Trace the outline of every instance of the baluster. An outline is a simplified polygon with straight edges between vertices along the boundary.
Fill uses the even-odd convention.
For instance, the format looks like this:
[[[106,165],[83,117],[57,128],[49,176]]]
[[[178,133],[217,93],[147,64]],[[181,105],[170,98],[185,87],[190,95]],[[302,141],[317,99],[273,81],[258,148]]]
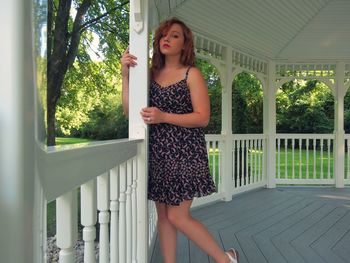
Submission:
[[[322,139],[320,139],[320,178],[323,179],[324,179],[323,170],[323,144],[324,140]]]
[[[316,179],[316,139],[313,139],[313,179]]]
[[[121,263],[125,263],[126,261],[126,245],[125,247],[126,241],[126,189],[126,163],[124,163],[120,165],[120,186],[119,207],[119,262]]]
[[[118,240],[119,236],[118,232],[118,226],[119,222],[118,218],[119,198],[119,167],[115,167],[110,170],[110,204],[111,216],[110,239],[110,257],[111,263],[117,263],[118,261],[118,253],[119,249]]]
[[[295,167],[294,169],[295,163],[295,140],[296,139],[292,138],[292,179],[295,179]]]
[[[100,227],[99,242],[99,263],[108,263],[110,259],[109,256],[109,226],[108,228],[109,220],[109,176],[108,172],[107,172],[97,177],[97,208],[99,211],[99,223]]]
[[[137,160],[133,158],[133,167],[132,172],[133,170],[133,174],[132,179],[133,177],[132,191],[132,238],[132,262],[135,263],[137,262],[137,198],[136,194],[137,188]]]
[[[217,142],[218,148],[218,164],[219,162],[218,169],[218,178],[219,176],[218,183],[218,192],[222,192],[222,180],[221,171],[222,161],[221,157],[222,149],[222,143],[219,139]]]
[[[56,199],[56,209],[57,241],[57,245],[60,249],[59,256],[59,263],[70,263],[75,262],[76,256],[75,252],[74,247],[77,241],[77,198],[76,189],[63,195]]]
[[[348,146],[348,166],[347,179],[350,179],[350,140],[349,139],[347,140]]]
[[[277,151],[278,153],[277,158],[278,160],[277,165],[278,163],[277,172],[277,176],[279,180],[281,178],[280,173],[280,164],[281,160],[280,155],[281,150],[280,149],[281,140],[279,137],[277,140],[277,146],[278,150]]]
[[[96,196],[96,187],[95,180],[91,180],[81,186],[81,223],[84,227],[83,229],[84,251],[84,263],[96,263],[95,249],[94,242],[96,238],[96,229],[95,227],[97,219]]]
[[[299,177],[297,178],[302,179],[302,139],[299,139]]]
[[[258,149],[257,144],[258,144],[257,140],[254,139],[253,141],[254,153],[254,177],[257,178],[257,160],[258,156],[257,147]]]
[[[245,165],[244,167],[245,163],[245,140],[243,140],[241,141],[242,145],[240,153],[241,151],[241,165],[242,169],[241,167],[242,173],[242,180],[244,185],[247,185],[247,179],[245,171]]]
[[[306,179],[309,179],[309,139],[306,139]]]
[[[261,165],[262,161],[261,157],[262,159],[261,144],[261,139],[257,139],[258,149],[258,173],[257,177],[258,177],[260,181],[261,175]]]
[[[248,151],[248,140],[243,141],[245,142],[245,175],[247,179],[247,184],[250,184],[252,180],[251,179],[249,176],[249,173],[248,168],[249,170],[248,162],[249,158]]]
[[[285,143],[284,148],[285,146],[285,174],[284,178],[287,179],[288,179],[288,169],[287,171],[288,163],[288,138],[285,138],[284,143]]]
[[[248,158],[249,160],[249,164],[248,168],[249,172],[249,177],[253,179],[251,180],[254,182],[256,182],[256,177],[255,179],[253,172],[252,174],[253,161],[252,157],[253,158],[252,144],[252,140],[250,138],[248,142],[249,152],[248,152],[249,154]]]
[[[331,175],[330,177],[331,173],[330,168],[331,164],[330,166],[331,156],[331,148],[330,150],[331,146],[331,141],[329,138],[327,142],[328,148],[328,165],[327,178],[330,179]]]
[[[126,201],[126,253],[126,261],[127,263],[131,263],[132,245],[132,210],[131,203],[132,179],[133,172],[132,170],[133,166],[132,164],[132,160],[128,160],[127,163],[127,180]]]
[[[242,181],[241,178],[242,174],[240,166],[240,162],[241,156],[240,151],[241,153],[241,141],[239,141],[241,140],[237,141],[237,149],[238,147],[237,154],[237,173],[238,185],[240,186],[242,185]]]
[[[266,177],[265,172],[265,166],[266,162],[265,161],[265,157],[264,153],[266,153],[265,148],[266,150],[266,140],[264,139],[262,139],[262,172],[261,177],[259,181],[263,181]]]
[[[236,156],[235,151],[236,153],[236,141],[234,140],[231,142],[233,143],[232,147],[233,145],[232,158],[232,173],[234,182],[234,186],[237,187],[238,185],[236,177],[236,164],[235,160]]]
[[[212,163],[212,173],[213,179],[215,182],[216,178],[216,155],[215,157],[216,151],[215,152],[216,148],[216,144],[215,141],[211,141],[212,149],[212,157],[211,155]]]

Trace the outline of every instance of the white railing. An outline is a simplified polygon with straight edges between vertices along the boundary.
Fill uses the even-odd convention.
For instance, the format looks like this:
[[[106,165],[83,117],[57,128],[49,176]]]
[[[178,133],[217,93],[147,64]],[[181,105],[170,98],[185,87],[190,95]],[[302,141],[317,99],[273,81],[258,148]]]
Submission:
[[[231,178],[233,193],[240,192],[262,186],[266,184],[265,160],[266,152],[266,136],[263,134],[234,134],[232,138],[232,154],[231,158],[232,162],[232,178]]]
[[[344,180],[345,178],[344,182],[346,185],[350,185],[350,134],[346,134],[345,137],[345,157],[344,177],[345,175]]]
[[[333,147],[335,138],[335,134],[276,134],[276,184],[311,184],[320,185],[335,184],[334,174],[333,170],[334,164]]]
[[[43,189],[48,200],[56,200],[56,211],[57,245],[60,249],[59,256],[59,263],[77,262],[76,253],[74,247],[77,241],[79,223],[82,225],[82,237],[84,244],[84,263],[92,263],[97,262],[96,253],[100,256],[98,262],[124,263],[139,262],[145,262],[146,254],[142,254],[142,245],[138,244],[138,240],[142,240],[141,235],[147,227],[147,219],[138,215],[139,209],[148,209],[138,200],[146,198],[144,185],[138,185],[139,177],[147,175],[139,166],[138,154],[141,140],[118,140],[114,141],[92,143],[83,147],[71,146],[42,149],[40,156],[41,160],[39,170],[42,175]],[[95,252],[96,226],[99,225],[99,252]],[[80,198],[81,217],[79,222],[77,201]]]

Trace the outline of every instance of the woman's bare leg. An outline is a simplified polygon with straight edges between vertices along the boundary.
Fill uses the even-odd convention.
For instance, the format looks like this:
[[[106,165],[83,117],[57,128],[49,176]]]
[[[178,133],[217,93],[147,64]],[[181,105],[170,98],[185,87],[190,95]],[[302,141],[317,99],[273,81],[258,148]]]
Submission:
[[[165,204],[156,202],[156,205],[158,217],[157,227],[160,244],[161,251],[164,261],[164,263],[176,263],[176,243],[177,229],[172,225],[168,219],[168,206]]]
[[[217,243],[216,241],[208,231],[204,225],[197,220],[191,217],[189,210],[192,202],[192,200],[182,202],[179,206],[168,206],[168,219],[176,228],[182,232],[200,248],[206,253],[210,256],[218,263],[225,263],[229,262],[229,258],[222,249]]]

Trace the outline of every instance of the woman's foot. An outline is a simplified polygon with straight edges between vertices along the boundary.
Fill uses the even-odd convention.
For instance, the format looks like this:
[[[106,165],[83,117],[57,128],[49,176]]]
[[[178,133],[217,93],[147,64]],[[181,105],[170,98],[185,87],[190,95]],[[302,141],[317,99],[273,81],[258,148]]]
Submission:
[[[235,249],[231,248],[226,252],[225,252],[229,260],[228,263],[238,263],[238,253]]]

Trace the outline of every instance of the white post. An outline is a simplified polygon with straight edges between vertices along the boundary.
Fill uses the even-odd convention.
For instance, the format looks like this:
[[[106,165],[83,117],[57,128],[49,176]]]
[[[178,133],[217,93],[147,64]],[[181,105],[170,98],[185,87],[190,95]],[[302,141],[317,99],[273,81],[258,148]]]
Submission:
[[[0,43],[0,77],[1,81],[0,90],[0,209],[1,232],[0,237],[0,262],[7,262],[26,263],[39,262],[34,260],[34,248],[38,253],[40,244],[36,241],[40,232],[33,232],[34,200],[35,161],[34,156],[34,124],[35,116],[34,99],[33,60],[32,53],[33,49],[32,40],[32,1],[13,0],[11,1],[1,1],[0,18],[1,27],[0,32],[2,39]]]
[[[334,165],[334,176],[337,189],[338,188],[344,188],[344,167],[345,161],[344,163],[345,149],[345,141],[344,137],[345,133],[344,128],[344,98],[346,91],[344,83],[345,79],[345,66],[344,62],[338,62],[336,66],[336,87],[335,106],[334,104],[335,112],[335,131],[334,129],[335,137],[335,143],[334,156],[335,160]]]
[[[142,120],[139,113],[142,108],[148,106],[148,88],[149,84],[148,77],[149,66],[148,61],[148,50],[149,28],[148,18],[149,8],[149,0],[130,0],[130,53],[134,54],[137,58],[137,66],[130,69],[129,90],[129,138],[145,139],[143,143],[139,144],[137,162],[138,171],[137,182],[137,262],[146,263],[148,258],[148,239],[147,184],[147,151],[148,142],[147,137],[147,127]]]
[[[96,263],[94,240],[95,241],[96,236],[96,229],[95,225],[97,220],[96,195],[96,187],[95,180],[93,179],[81,186],[81,223],[84,227],[83,229],[84,251],[84,263]]]
[[[57,242],[57,246],[61,249],[59,255],[59,263],[74,263],[76,258],[76,254],[74,248],[75,243],[76,245],[77,239],[77,191],[73,190],[56,199],[56,222]]]
[[[232,48],[228,46],[225,49],[225,67],[221,68],[217,68],[220,72],[222,87],[222,128],[221,133],[224,138],[223,154],[222,165],[222,188],[225,194],[224,201],[231,201],[232,199],[233,180],[232,177],[232,84],[233,78],[232,55]]]
[[[99,245],[99,263],[106,263],[110,262],[109,253],[109,226],[108,228],[109,220],[109,173],[105,173],[97,177],[97,208],[99,211],[99,222],[100,226]]]
[[[276,172],[275,166],[276,164],[276,92],[277,88],[276,85],[275,62],[270,61],[268,67],[268,74],[267,85],[264,86],[264,95],[263,100],[264,110],[263,114],[264,128],[264,132],[267,136],[267,149],[265,152],[267,155],[265,168],[266,166],[267,188],[275,188],[276,186],[275,180]]]

